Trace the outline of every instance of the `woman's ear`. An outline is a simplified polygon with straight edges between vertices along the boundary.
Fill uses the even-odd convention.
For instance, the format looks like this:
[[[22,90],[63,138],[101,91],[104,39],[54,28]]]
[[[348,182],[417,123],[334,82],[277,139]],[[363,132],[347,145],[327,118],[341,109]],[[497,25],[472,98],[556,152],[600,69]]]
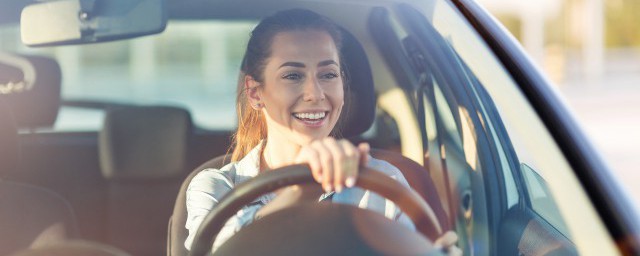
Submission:
[[[251,107],[257,110],[262,108],[263,107],[263,103],[261,101],[261,97],[259,87],[260,87],[260,83],[256,81],[253,77],[249,75],[245,75],[244,78],[244,87],[246,96]]]

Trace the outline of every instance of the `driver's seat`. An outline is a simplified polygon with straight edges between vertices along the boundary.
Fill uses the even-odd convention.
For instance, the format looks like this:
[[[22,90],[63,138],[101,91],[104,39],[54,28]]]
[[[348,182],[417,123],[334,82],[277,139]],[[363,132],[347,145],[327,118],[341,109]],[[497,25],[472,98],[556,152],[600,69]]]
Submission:
[[[371,71],[367,57],[360,43],[349,33],[343,30],[343,64],[348,81],[348,91],[345,101],[348,105],[343,108],[340,125],[342,129],[342,135],[346,138],[355,138],[366,131],[372,126],[375,116],[376,102]],[[396,166],[403,174],[412,188],[425,199],[432,208],[444,231],[450,230],[443,207],[428,170],[412,160],[403,156],[399,153],[380,149],[371,149],[371,155],[375,158],[382,159]],[[186,200],[186,190],[193,177],[201,171],[208,168],[219,169],[230,162],[230,155],[223,155],[210,160],[195,169],[185,180],[181,186],[175,204],[173,214],[169,220],[167,248],[167,255],[178,256],[188,255],[184,243],[188,235],[188,230],[184,227],[187,219]]]

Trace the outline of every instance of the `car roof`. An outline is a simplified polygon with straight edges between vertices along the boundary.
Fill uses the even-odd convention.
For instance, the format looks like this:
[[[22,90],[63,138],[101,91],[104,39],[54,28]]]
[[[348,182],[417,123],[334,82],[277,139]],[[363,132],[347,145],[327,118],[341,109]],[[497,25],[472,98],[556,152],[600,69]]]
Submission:
[[[407,3],[416,6],[424,5],[426,1],[412,0],[240,0],[236,1],[230,0],[166,0],[170,20],[171,19],[258,19],[276,11],[284,9],[311,7],[315,10],[321,10],[323,4],[328,4],[327,11],[343,13],[355,10],[348,8],[335,8],[336,5],[352,5],[367,6],[371,7],[376,6],[386,6],[398,3]],[[44,1],[32,0],[4,0],[0,2],[0,24],[4,24],[19,23],[21,10],[27,5],[38,3]],[[251,9],[246,7],[251,5]]]

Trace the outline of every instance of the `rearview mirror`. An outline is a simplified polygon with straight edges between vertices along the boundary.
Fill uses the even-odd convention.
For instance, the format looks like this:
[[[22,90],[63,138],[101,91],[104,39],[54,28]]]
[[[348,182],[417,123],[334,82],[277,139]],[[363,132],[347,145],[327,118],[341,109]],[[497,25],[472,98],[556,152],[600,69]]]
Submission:
[[[94,43],[129,38],[158,33],[165,29],[167,20],[165,9],[165,0],[59,0],[57,1],[43,2],[30,5],[24,8],[21,15],[21,34],[22,42],[29,46],[37,46],[60,45]]]

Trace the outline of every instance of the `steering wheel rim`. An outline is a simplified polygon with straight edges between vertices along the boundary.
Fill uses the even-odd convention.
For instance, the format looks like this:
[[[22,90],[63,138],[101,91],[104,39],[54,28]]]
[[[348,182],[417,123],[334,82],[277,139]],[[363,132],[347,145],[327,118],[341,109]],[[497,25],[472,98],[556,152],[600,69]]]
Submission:
[[[203,220],[194,238],[189,255],[208,255],[211,251],[211,246],[227,220],[234,215],[243,207],[260,196],[286,186],[311,183],[316,183],[311,173],[309,166],[304,164],[282,167],[263,173],[236,187],[223,197],[217,206],[212,209]],[[413,222],[417,231],[432,241],[436,241],[437,237],[429,237],[430,231],[435,229],[438,236],[443,233],[435,214],[431,207],[414,191],[383,173],[367,167],[361,167],[355,186],[374,192],[396,204]]]

